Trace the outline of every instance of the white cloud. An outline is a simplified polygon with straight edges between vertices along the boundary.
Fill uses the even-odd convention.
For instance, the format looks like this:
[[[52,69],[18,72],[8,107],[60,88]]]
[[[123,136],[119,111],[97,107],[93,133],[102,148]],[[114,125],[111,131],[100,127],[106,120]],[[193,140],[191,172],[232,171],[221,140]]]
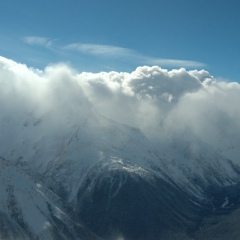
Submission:
[[[77,122],[92,108],[97,112],[119,122],[140,128],[152,141],[158,139],[187,131],[202,140],[218,147],[221,140],[227,143],[239,144],[240,128],[240,113],[239,109],[240,95],[240,83],[218,82],[206,70],[199,70],[188,71],[182,68],[169,71],[155,66],[151,67],[143,66],[130,73],[124,72],[77,73],[65,65],[50,66],[43,70],[30,69],[23,65],[1,57],[0,62],[0,105],[1,109],[0,120],[9,114],[14,116],[15,121],[23,121],[27,114],[31,113],[36,116],[43,116],[54,110],[55,114],[54,126],[70,113],[72,121]]]
[[[173,136],[187,132],[217,148],[229,146],[232,144],[239,149],[240,133],[240,113],[238,104],[240,101],[240,83],[219,82],[205,70],[197,71],[199,70],[188,71],[182,68],[169,71],[158,67],[145,67],[139,67],[131,73],[105,72],[95,74],[83,73],[78,75],[78,80],[89,100],[98,111],[112,119],[135,127],[139,127],[150,139],[163,139],[167,136]]]

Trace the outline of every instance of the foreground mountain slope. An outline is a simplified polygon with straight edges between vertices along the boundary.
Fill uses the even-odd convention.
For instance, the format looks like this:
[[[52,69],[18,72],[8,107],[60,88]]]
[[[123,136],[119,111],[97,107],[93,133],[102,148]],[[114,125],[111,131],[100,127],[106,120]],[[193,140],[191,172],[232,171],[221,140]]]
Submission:
[[[154,148],[149,140],[138,130],[92,114],[91,118],[86,118],[84,124],[77,128],[67,142],[67,146],[63,148],[62,154],[51,163],[49,163],[44,176],[44,183],[72,205],[75,211],[88,227],[104,238],[117,234],[123,236],[127,239],[157,239],[172,235],[173,230],[177,234],[183,234],[196,231],[205,217],[211,215],[215,208],[220,208],[225,200],[226,195],[220,195],[218,191],[238,181],[238,171],[232,167],[231,161],[212,152],[200,142],[184,142],[189,149],[179,153],[179,149],[185,149],[180,146],[174,154],[179,156],[175,161],[180,160],[178,165],[171,165],[171,158],[165,154],[165,158]],[[199,147],[193,152],[192,144]],[[187,171],[190,165],[192,171]],[[182,173],[174,175],[176,171]]]
[[[18,188],[35,189],[38,194],[30,191],[29,202],[23,203],[33,207],[31,213],[35,215],[40,229],[44,228],[46,222],[58,227],[64,225],[66,229],[58,239],[68,238],[71,234],[72,239],[81,239],[83,232],[91,235],[91,231],[105,239],[120,236],[126,239],[173,239],[179,235],[187,239],[194,236],[206,217],[211,217],[217,210],[221,214],[229,214],[233,210],[219,211],[227,198],[232,196],[223,190],[233,185],[232,192],[238,192],[237,184],[239,177],[239,169],[228,159],[215,152],[204,143],[187,135],[171,143],[167,142],[157,146],[147,139],[140,130],[116,122],[101,116],[90,109],[84,109],[84,114],[71,117],[73,113],[70,108],[67,114],[60,114],[62,120],[53,126],[56,112],[50,112],[38,119],[31,114],[26,115],[26,120],[19,122],[9,117],[7,123],[2,120],[1,131],[1,139],[4,144],[5,148],[0,149],[3,158],[8,160],[15,169],[20,169],[22,173],[27,173],[44,187],[39,188],[37,183],[21,184]],[[25,213],[24,223],[27,229],[19,232],[21,237],[46,236],[54,239],[55,230],[41,230],[30,226],[30,217]],[[42,206],[52,206],[75,219],[66,222],[65,218],[59,220],[56,216],[58,212],[39,207],[32,195],[43,201]],[[11,218],[6,218],[5,225],[10,224],[10,232],[16,239],[17,228]],[[8,130],[12,125],[15,129],[16,137],[7,135]],[[234,209],[239,206],[237,200],[237,194],[231,198]],[[86,225],[80,234],[78,223],[82,222]],[[20,212],[25,212],[25,205],[18,207]],[[69,207],[66,213],[63,202]],[[49,200],[44,200],[46,195],[51,196]],[[8,186],[14,186],[14,182],[10,182]],[[47,216],[43,219],[41,211]],[[13,210],[16,204],[11,202]],[[45,189],[42,195],[40,189]]]
[[[218,240],[226,240],[224,239],[238,240],[240,235],[239,221],[240,219],[240,210],[238,209],[229,214],[225,215],[215,215],[211,217],[204,220],[202,225],[198,232],[196,233],[195,238],[197,240],[205,239]]]
[[[5,159],[1,158],[0,161],[0,203],[1,201],[0,210],[0,218],[1,222],[0,227],[0,238],[3,239],[90,239],[99,239],[85,227],[78,223],[71,213],[59,197],[40,184],[25,172],[13,166]]]
[[[224,189],[238,180],[238,169],[233,167],[231,161],[213,152],[201,142],[196,139],[177,141],[173,144],[161,145],[158,149],[149,141],[140,130],[116,122],[103,117],[89,109],[84,115],[78,118],[71,118],[71,111],[66,115],[62,115],[60,125],[49,128],[54,118],[54,111],[39,119],[35,119],[31,114],[21,123],[13,123],[18,130],[18,134],[12,143],[1,152],[16,168],[29,174],[44,186],[45,192],[53,192],[55,197],[50,202],[64,213],[63,203],[59,205],[58,201],[67,203],[77,222],[82,222],[93,232],[105,239],[120,235],[126,239],[173,239],[174,235],[188,238],[199,228],[204,218],[211,215],[215,209],[220,209],[228,195],[219,193]],[[31,227],[29,233],[40,237],[45,234],[52,236],[49,232],[43,233]],[[74,240],[82,236],[77,227],[74,233],[69,233]],[[57,217],[53,217],[51,221],[47,218],[44,222],[49,222],[54,226]],[[67,229],[73,227],[76,222],[64,223]],[[42,218],[40,213],[31,211],[38,219]],[[236,195],[233,205],[238,206]],[[4,126],[11,125],[11,118]],[[64,240],[65,235],[57,237]],[[2,132],[7,131],[2,126]],[[22,205],[19,209],[24,212]],[[45,215],[51,215],[46,211]],[[37,194],[37,199],[41,197]]]

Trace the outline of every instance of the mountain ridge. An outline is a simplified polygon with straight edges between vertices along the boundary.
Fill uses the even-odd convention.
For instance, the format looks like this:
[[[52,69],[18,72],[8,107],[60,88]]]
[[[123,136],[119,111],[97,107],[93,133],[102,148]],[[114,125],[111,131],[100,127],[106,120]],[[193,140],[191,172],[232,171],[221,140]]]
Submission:
[[[66,202],[77,217],[77,221],[83,221],[90,230],[104,239],[110,238],[118,233],[126,239],[162,239],[171,235],[171,231],[182,234],[187,238],[191,236],[192,232],[196,232],[204,218],[213,214],[214,210],[224,208],[224,214],[233,212],[223,206],[226,197],[220,190],[233,185],[237,182],[239,172],[232,169],[233,162],[226,169],[226,164],[229,164],[229,160],[207,149],[198,141],[189,140],[174,144],[178,148],[172,148],[182,161],[174,165],[174,161],[168,155],[169,149],[164,154],[163,147],[157,150],[139,129],[129,127],[94,114],[89,114],[81,124],[70,124],[60,135],[52,129],[51,135],[46,135],[36,141],[30,138],[28,147],[32,153],[32,159],[27,159],[29,152],[24,157],[21,144],[15,144],[14,153],[6,155],[12,157],[11,164],[34,177],[44,186],[58,196],[61,201]],[[37,131],[43,131],[41,125],[47,126],[46,118],[31,126]],[[190,172],[186,167],[187,161],[191,161],[193,166]],[[238,207],[236,199],[238,195],[232,197],[231,203]],[[222,200],[214,200],[214,195],[221,196]],[[145,209],[143,215],[138,213],[139,208]],[[41,166],[41,160],[47,158],[45,164]],[[174,168],[182,174],[174,174]],[[202,173],[212,175],[203,178]],[[143,221],[142,216],[146,217],[148,223]],[[30,137],[33,130],[29,127]],[[136,204],[128,206],[131,201]],[[193,172],[195,166],[198,172]],[[188,172],[185,178],[181,177]],[[120,213],[126,208],[125,213]],[[216,160],[211,162],[212,157]],[[67,131],[68,127],[72,131]],[[77,235],[73,239],[78,239]],[[25,137],[27,133],[25,129]],[[20,146],[20,150],[16,149]]]

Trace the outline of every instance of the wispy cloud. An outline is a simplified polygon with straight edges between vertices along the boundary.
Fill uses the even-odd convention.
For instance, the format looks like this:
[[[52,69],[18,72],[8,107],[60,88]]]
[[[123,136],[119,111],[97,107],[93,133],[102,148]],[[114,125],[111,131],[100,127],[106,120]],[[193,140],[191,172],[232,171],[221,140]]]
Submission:
[[[64,53],[65,57],[70,52],[77,54],[85,54],[96,57],[101,58],[105,58],[112,59],[115,61],[121,60],[122,61],[129,62],[133,63],[137,65],[156,65],[164,67],[183,67],[188,68],[195,67],[197,68],[206,66],[205,64],[197,61],[176,59],[160,58],[153,57],[144,55],[132,49],[118,46],[104,44],[86,43],[73,43],[66,45],[58,45],[51,39],[43,37],[33,36],[27,36],[23,38],[24,42],[31,45],[42,46],[48,48],[54,49],[56,54],[60,54]]]
[[[47,47],[51,47],[53,44],[53,40],[49,39],[49,38],[34,36],[27,36],[23,38],[23,41],[28,44],[33,45],[37,45]]]
[[[110,45],[93,44],[89,43],[85,44],[81,43],[74,43],[65,46],[64,49],[68,50],[72,50],[87,54],[105,57],[109,57],[120,58],[125,57],[140,64],[153,65],[167,66],[182,67],[201,67],[205,66],[205,64],[197,61],[187,60],[172,59],[162,58],[156,58],[148,56],[145,56],[131,49]]]
[[[202,67],[206,66],[206,64],[196,61],[189,60],[185,60],[171,59],[159,58],[143,57],[148,64],[151,65],[167,66],[184,67]]]
[[[130,56],[136,54],[133,50],[126,48],[110,45],[93,44],[87,43],[88,44],[78,43],[73,43],[75,44],[70,44],[64,47],[65,49],[70,50],[74,50],[85,53],[93,55],[107,56],[109,57]]]

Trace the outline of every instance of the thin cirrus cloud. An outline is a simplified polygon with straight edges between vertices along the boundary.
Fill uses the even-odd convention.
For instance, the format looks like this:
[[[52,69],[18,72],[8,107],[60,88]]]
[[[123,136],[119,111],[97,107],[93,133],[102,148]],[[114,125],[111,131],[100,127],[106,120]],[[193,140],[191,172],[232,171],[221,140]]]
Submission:
[[[93,44],[89,43],[85,44],[81,43],[74,43],[68,45],[64,47],[66,50],[72,50],[87,54],[98,56],[107,57],[122,58],[124,57],[129,59],[134,60],[140,64],[157,65],[165,66],[184,67],[204,67],[205,65],[206,64],[200,62],[188,60],[169,59],[165,58],[157,58],[146,56],[143,55],[131,49],[111,45]]]
[[[51,39],[43,37],[33,36],[27,36],[23,38],[23,41],[26,43],[30,45],[36,45],[46,47],[51,47],[53,45],[53,41]]]
[[[192,67],[205,67],[206,65],[206,64],[196,61],[187,60],[169,59],[161,58],[157,58],[145,57],[145,62],[146,62],[150,65],[168,66],[179,67],[187,67],[185,68]]]
[[[86,43],[73,43],[65,45],[57,45],[54,41],[50,39],[45,37],[33,36],[27,36],[22,39],[26,44],[45,47],[46,48],[54,48],[58,54],[61,53],[67,54],[71,52],[75,54],[83,54],[95,57],[109,59],[113,59],[116,61],[120,60],[122,61],[134,63],[138,65],[154,65],[174,67],[184,67],[189,68],[194,67],[198,68],[206,66],[205,64],[197,61],[176,59],[160,58],[153,57],[144,55],[132,49],[122,47],[118,46],[104,44]]]
[[[70,44],[64,47],[67,50],[74,50],[80,52],[87,53],[87,54],[103,56],[108,57],[130,56],[136,54],[133,50],[116,46],[108,45],[94,44],[86,43],[88,44],[78,43],[73,43],[75,44]]]

